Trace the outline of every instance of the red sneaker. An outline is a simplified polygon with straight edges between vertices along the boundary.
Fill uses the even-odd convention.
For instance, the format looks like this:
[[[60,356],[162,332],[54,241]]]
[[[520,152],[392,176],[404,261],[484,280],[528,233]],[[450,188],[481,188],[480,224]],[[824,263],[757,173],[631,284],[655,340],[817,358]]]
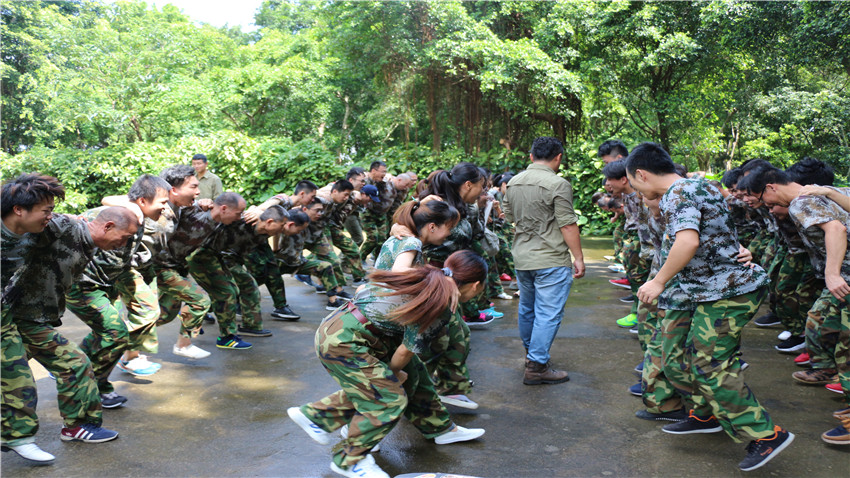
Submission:
[[[805,366],[810,364],[810,356],[808,352],[804,352],[800,354],[794,359],[795,366],[796,365],[801,366]]]
[[[500,280],[505,282],[509,282],[513,280],[512,279],[507,273],[502,273],[500,277]]]
[[[845,393],[844,392],[840,384],[841,383],[831,383],[826,385],[825,384],[825,388],[830,391],[841,394]]]
[[[623,278],[619,279],[612,279],[608,282],[616,286],[621,287],[628,289],[630,289],[630,283],[628,279],[627,278]]]

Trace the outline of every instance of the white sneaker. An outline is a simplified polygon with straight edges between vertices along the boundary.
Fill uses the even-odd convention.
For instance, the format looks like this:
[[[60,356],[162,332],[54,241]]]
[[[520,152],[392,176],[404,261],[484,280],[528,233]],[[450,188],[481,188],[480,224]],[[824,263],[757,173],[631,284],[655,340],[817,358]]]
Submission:
[[[440,400],[445,404],[456,406],[461,408],[470,409],[476,409],[480,406],[465,395],[461,394],[452,395],[439,396]]]
[[[348,425],[345,425],[339,429],[340,436],[344,439],[348,439],[348,429],[349,429]],[[380,443],[378,443],[369,451],[374,452],[379,452],[381,448],[380,447]]]
[[[325,445],[330,444],[332,440],[330,433],[322,429],[308,418],[301,412],[299,407],[290,407],[287,411],[288,416],[298,425],[316,442]],[[354,477],[358,475],[350,475]]]
[[[8,445],[2,445],[2,451],[13,451],[23,458],[31,461],[43,463],[51,462],[56,458],[52,455],[42,450],[34,443],[29,443],[25,444],[12,446]]]
[[[331,470],[340,475],[352,478],[392,478],[375,463],[374,457],[370,454],[347,469],[343,469],[332,462],[330,466]]]
[[[786,330],[780,333],[777,338],[780,341],[784,341],[790,338],[792,334],[791,333],[791,332]]]
[[[173,353],[176,355],[185,357],[193,359],[201,359],[209,357],[212,354],[192,344],[188,346],[184,347],[179,347],[175,344],[173,347]]]
[[[485,433],[485,429],[467,429],[457,425],[456,430],[447,432],[440,435],[435,438],[435,443],[439,445],[472,440],[480,437]]]
[[[510,295],[504,292],[503,292],[493,297],[503,300],[513,300],[513,296]]]

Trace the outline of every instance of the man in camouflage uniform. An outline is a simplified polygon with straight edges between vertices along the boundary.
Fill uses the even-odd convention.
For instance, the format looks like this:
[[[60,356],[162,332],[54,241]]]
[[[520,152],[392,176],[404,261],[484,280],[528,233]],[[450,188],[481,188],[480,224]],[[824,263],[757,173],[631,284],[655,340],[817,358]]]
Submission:
[[[664,373],[693,407],[688,419],[662,427],[665,432],[676,434],[709,433],[724,430],[736,441],[750,439],[746,456],[739,466],[742,471],[749,471],[764,465],[793,441],[794,435],[775,425],[744,382],[737,353],[743,328],[752,317],[763,298],[768,275],[758,266],[749,267],[736,261],[740,249],[726,205],[719,191],[701,178],[681,178],[669,155],[661,146],[654,143],[642,143],[627,158],[627,172],[631,185],[650,199],[661,197],[660,208],[665,220],[665,233],[661,247],[662,265],[655,278],[642,286],[638,292],[638,299],[649,304],[658,297],[658,307],[665,310],[665,335],[670,323],[688,334],[671,334],[671,340],[664,343],[665,352],[684,355],[684,363],[665,363]]]
[[[242,341],[237,334],[236,314],[237,310],[238,290],[231,276],[222,262],[221,252],[215,248],[208,247],[210,238],[215,236],[222,227],[239,221],[246,206],[245,200],[238,194],[233,192],[226,192],[217,197],[208,211],[204,211],[203,206],[197,205],[181,209],[181,218],[174,235],[169,242],[169,247],[174,253],[171,258],[187,257],[185,265],[192,276],[209,295],[211,301],[222,302],[225,306],[216,316],[219,328],[219,335],[216,342],[217,348],[234,349],[249,349],[252,344]]]
[[[37,391],[21,336],[16,324],[8,313],[13,301],[13,289],[26,269],[23,265],[34,242],[31,237],[42,232],[51,218],[55,198],[64,198],[64,188],[54,177],[32,174],[24,174],[5,183],[2,188],[2,222],[0,228],[0,285],[2,289],[2,328],[2,347],[0,351],[0,364],[2,375],[2,450],[15,452],[28,460],[44,463],[52,461],[55,457],[39,448],[34,442],[39,425],[36,413]]]
[[[618,197],[623,204],[625,219],[623,226],[624,234],[622,253],[624,266],[632,294],[635,295],[638,289],[646,280],[648,272],[648,264],[645,257],[641,255],[641,242],[638,236],[638,222],[640,217],[646,214],[641,196],[630,187],[626,174],[624,161],[620,160],[609,163],[603,169],[603,173],[606,177],[606,186],[610,187],[613,194]],[[617,326],[628,328],[635,326],[638,322],[637,317],[638,301],[634,299],[630,312],[627,316],[617,320]]]
[[[364,241],[362,226],[360,219],[360,214],[365,212],[365,206],[368,201],[363,201],[362,203],[358,202],[355,207],[350,213],[344,221],[345,229],[348,232],[351,239],[358,248],[357,254],[359,259],[359,247]],[[366,182],[366,172],[364,168],[358,167],[352,167],[346,175],[346,179],[354,186],[355,191],[361,191]]]
[[[141,280],[141,275],[132,267],[144,234],[144,228],[140,227],[124,248],[114,251],[98,250],[86,268],[80,280],[71,286],[66,295],[67,307],[93,330],[84,338],[81,347],[91,361],[104,408],[113,408],[122,405],[127,399],[116,394],[114,388],[107,378],[132,341],[135,345],[139,336],[148,335],[155,325],[158,314],[158,304],[156,294]],[[138,208],[143,218],[157,220],[166,206],[170,185],[157,176],[143,175],[131,187],[127,197]],[[144,324],[125,324],[128,314],[124,302],[135,310],[140,308],[148,313]],[[160,367],[140,359],[129,369],[139,375],[150,375],[156,372]],[[86,212],[83,217],[91,222],[106,207],[101,207]]]
[[[332,264],[312,257],[308,260],[303,254],[306,230],[301,233],[293,235],[277,235],[273,248],[275,255],[279,260],[279,269],[283,273],[313,275],[319,277],[328,297],[327,310],[334,310],[343,304],[342,300],[349,300],[352,296],[344,291],[337,281],[334,272]],[[305,212],[310,219],[310,222],[319,218],[322,207],[321,202],[315,202],[308,208],[292,208],[296,212]]]
[[[218,280],[227,280],[231,289],[223,302],[218,302],[217,310],[228,311],[236,309],[236,300],[241,306],[242,324],[236,329],[240,335],[255,336],[271,336],[271,332],[263,328],[263,324],[260,306],[260,293],[257,282],[244,267],[245,258],[258,247],[268,244],[269,237],[281,234],[290,217],[281,206],[273,206],[261,214],[258,222],[253,225],[241,220],[218,229],[208,240],[202,249],[217,252],[227,277]]]
[[[361,260],[365,261],[373,251],[377,255],[383,243],[389,235],[389,223],[387,215],[397,195],[392,183],[384,180],[387,170],[386,164],[381,161],[375,161],[371,164],[366,180],[366,184],[375,186],[378,190],[379,199],[372,200],[366,207],[366,211],[362,217],[362,223],[366,238],[360,249]]]
[[[43,365],[56,379],[59,408],[65,425],[60,434],[60,439],[99,442],[115,439],[117,433],[100,427],[102,420],[101,400],[90,362],[84,353],[55,330],[60,324],[65,307],[65,293],[80,276],[97,248],[111,250],[123,247],[139,228],[136,215],[123,207],[104,208],[92,222],[83,222],[64,215],[54,215],[43,232],[19,237],[6,252],[4,265],[25,268],[15,284],[6,284],[3,290],[10,290],[12,300],[8,312],[18,329],[28,356]]]
[[[334,272],[336,280],[339,285],[345,285],[346,281],[343,271],[342,262],[334,250],[329,225],[329,216],[335,214],[335,210],[346,204],[353,190],[353,186],[348,181],[342,180],[333,184],[328,194],[317,194],[316,199],[322,203],[322,212],[316,221],[311,222],[305,234],[305,249],[310,250],[317,260],[331,263],[334,267]],[[362,281],[365,274],[357,277]]]
[[[392,177],[390,181],[395,192],[395,196],[389,209],[387,212],[387,220],[390,227],[394,222],[393,217],[395,213],[402,204],[408,200],[410,190],[415,184],[407,173],[402,173],[397,176]]]
[[[361,204],[368,204],[371,200],[367,192],[377,195],[377,190],[371,185],[366,192],[352,191],[347,200],[340,204],[335,204],[324,216],[327,221],[327,232],[333,245],[340,250],[341,256],[340,258],[343,270],[350,271],[355,286],[364,282],[366,274],[362,266],[358,247],[349,236],[345,234],[345,223]]]

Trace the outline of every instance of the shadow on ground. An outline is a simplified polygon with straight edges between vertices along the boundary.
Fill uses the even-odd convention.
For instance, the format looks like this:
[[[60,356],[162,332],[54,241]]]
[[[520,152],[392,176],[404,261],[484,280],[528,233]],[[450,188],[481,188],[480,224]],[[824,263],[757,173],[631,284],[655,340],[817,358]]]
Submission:
[[[472,397],[482,405],[477,411],[450,409],[457,424],[488,430],[478,442],[438,446],[420,436],[408,423],[402,422],[385,441],[376,461],[390,474],[443,471],[487,477],[685,476],[740,476],[736,466],[745,449],[723,434],[678,436],[661,433],[659,423],[637,420],[633,413],[641,408],[640,400],[626,391],[637,380],[631,369],[642,359],[636,337],[613,322],[628,312],[628,305],[616,300],[627,292],[606,283],[612,277],[601,255],[609,253],[610,238],[584,238],[589,275],[574,284],[561,329],[552,349],[553,362],[570,372],[570,383],[529,388],[521,383],[524,356],[516,329],[516,301],[496,301],[506,316],[485,330],[473,330],[470,370],[476,385]],[[161,372],[143,380],[115,371],[112,376],[118,392],[130,398],[126,408],[104,411],[105,425],[121,432],[118,440],[103,444],[64,443],[59,440],[60,419],[57,411],[55,386],[38,364],[32,363],[40,394],[38,444],[58,458],[53,466],[34,467],[12,453],[3,453],[2,474],[16,477],[235,476],[329,477],[330,446],[315,445],[286,415],[285,408],[317,399],[338,389],[315,357],[312,336],[325,313],[323,297],[287,277],[289,304],[304,317],[298,322],[265,321],[274,337],[253,339],[254,348],[247,351],[217,350],[214,345],[216,325],[208,325],[196,344],[214,354],[206,360],[193,361],[170,354],[178,332],[175,322],[160,329],[160,353],[152,359],[163,364]],[[798,435],[795,443],[769,464],[747,476],[849,476],[850,447],[831,447],[820,441],[819,434],[837,425],[830,412],[841,407],[840,396],[822,388],[801,386],[792,382],[793,357],[773,351],[779,329],[760,329],[750,325],[744,335],[744,354],[751,366],[747,373],[748,383],[778,423]],[[78,342],[86,333],[85,327],[69,313],[60,331]],[[263,311],[271,311],[271,301],[264,295]]]

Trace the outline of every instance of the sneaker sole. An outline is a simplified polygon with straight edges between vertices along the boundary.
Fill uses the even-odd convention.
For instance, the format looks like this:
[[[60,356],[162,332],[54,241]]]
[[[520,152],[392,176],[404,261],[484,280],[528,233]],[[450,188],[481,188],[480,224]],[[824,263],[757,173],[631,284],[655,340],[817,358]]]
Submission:
[[[216,347],[221,349],[234,350],[247,350],[252,348],[252,344],[251,346],[243,347],[233,347],[220,345],[216,344]]]
[[[697,430],[681,431],[671,431],[661,428],[666,433],[679,435],[696,434],[708,434],[715,433],[723,431],[722,427],[719,425],[715,427]]]
[[[627,289],[631,289],[632,288],[628,285],[620,284],[615,284],[608,282],[612,285],[623,288]]]
[[[476,403],[471,403],[458,400],[447,397],[439,397],[442,403],[466,409],[471,409],[473,410],[479,408],[479,405]]]
[[[800,362],[795,362],[795,365],[800,366],[807,366],[811,364],[810,360],[806,360],[808,361]]]
[[[771,453],[762,461],[755,465],[748,468],[738,468],[742,471],[751,471],[759,468],[766,464],[770,461],[788,446],[792,443],[795,437],[794,433],[788,432],[788,438]]]
[[[523,380],[524,385],[533,385],[552,384],[556,384],[568,382],[570,379],[569,375],[563,379],[557,380]]]
[[[314,432],[310,430],[310,425],[318,427],[303,414],[298,407],[292,407],[287,410],[287,414],[293,422],[294,422],[314,441],[320,444],[325,445],[330,444],[332,440],[331,434],[325,431],[325,435],[318,436]]]
[[[60,434],[60,439],[63,441],[78,441],[86,443],[101,443],[117,439],[119,434],[114,435],[114,436],[106,438],[100,439],[82,439],[68,436]]]
[[[122,367],[121,368],[120,363],[116,368],[125,373],[130,374],[134,376],[141,376],[139,377],[155,375],[154,374],[160,369],[157,369],[151,372],[148,372],[144,373],[140,371],[136,371]]]
[[[296,321],[300,319],[302,317],[298,316],[289,316],[271,315],[272,318],[276,320]]]
[[[798,352],[801,350],[806,348],[805,342],[796,346],[788,348],[780,348],[779,346],[775,346],[774,348],[781,353],[791,353]]]
[[[759,327],[771,327],[779,325],[781,325],[781,321],[776,320],[778,321],[774,322],[768,323],[759,323],[754,321],[754,324]]]
[[[266,334],[254,333],[246,332],[242,330],[238,330],[240,336],[241,335],[253,337],[270,337],[274,334],[270,333]]]
[[[103,404],[101,405],[103,409],[114,409],[123,407],[126,403],[126,401],[117,404],[109,405],[108,406]]]
[[[792,378],[798,383],[800,383],[806,385],[824,385],[828,384],[833,383],[833,379],[818,381],[808,381],[797,378],[792,375]]]
[[[483,328],[493,322],[493,320],[490,320],[490,321],[478,323],[471,323],[467,322],[466,325],[471,329],[478,329]]]
[[[470,441],[479,438],[485,434],[483,430],[479,433],[471,434],[467,437],[458,437],[454,439],[447,441],[438,441],[439,436],[435,438],[435,444],[440,445],[445,445],[454,443]]]

